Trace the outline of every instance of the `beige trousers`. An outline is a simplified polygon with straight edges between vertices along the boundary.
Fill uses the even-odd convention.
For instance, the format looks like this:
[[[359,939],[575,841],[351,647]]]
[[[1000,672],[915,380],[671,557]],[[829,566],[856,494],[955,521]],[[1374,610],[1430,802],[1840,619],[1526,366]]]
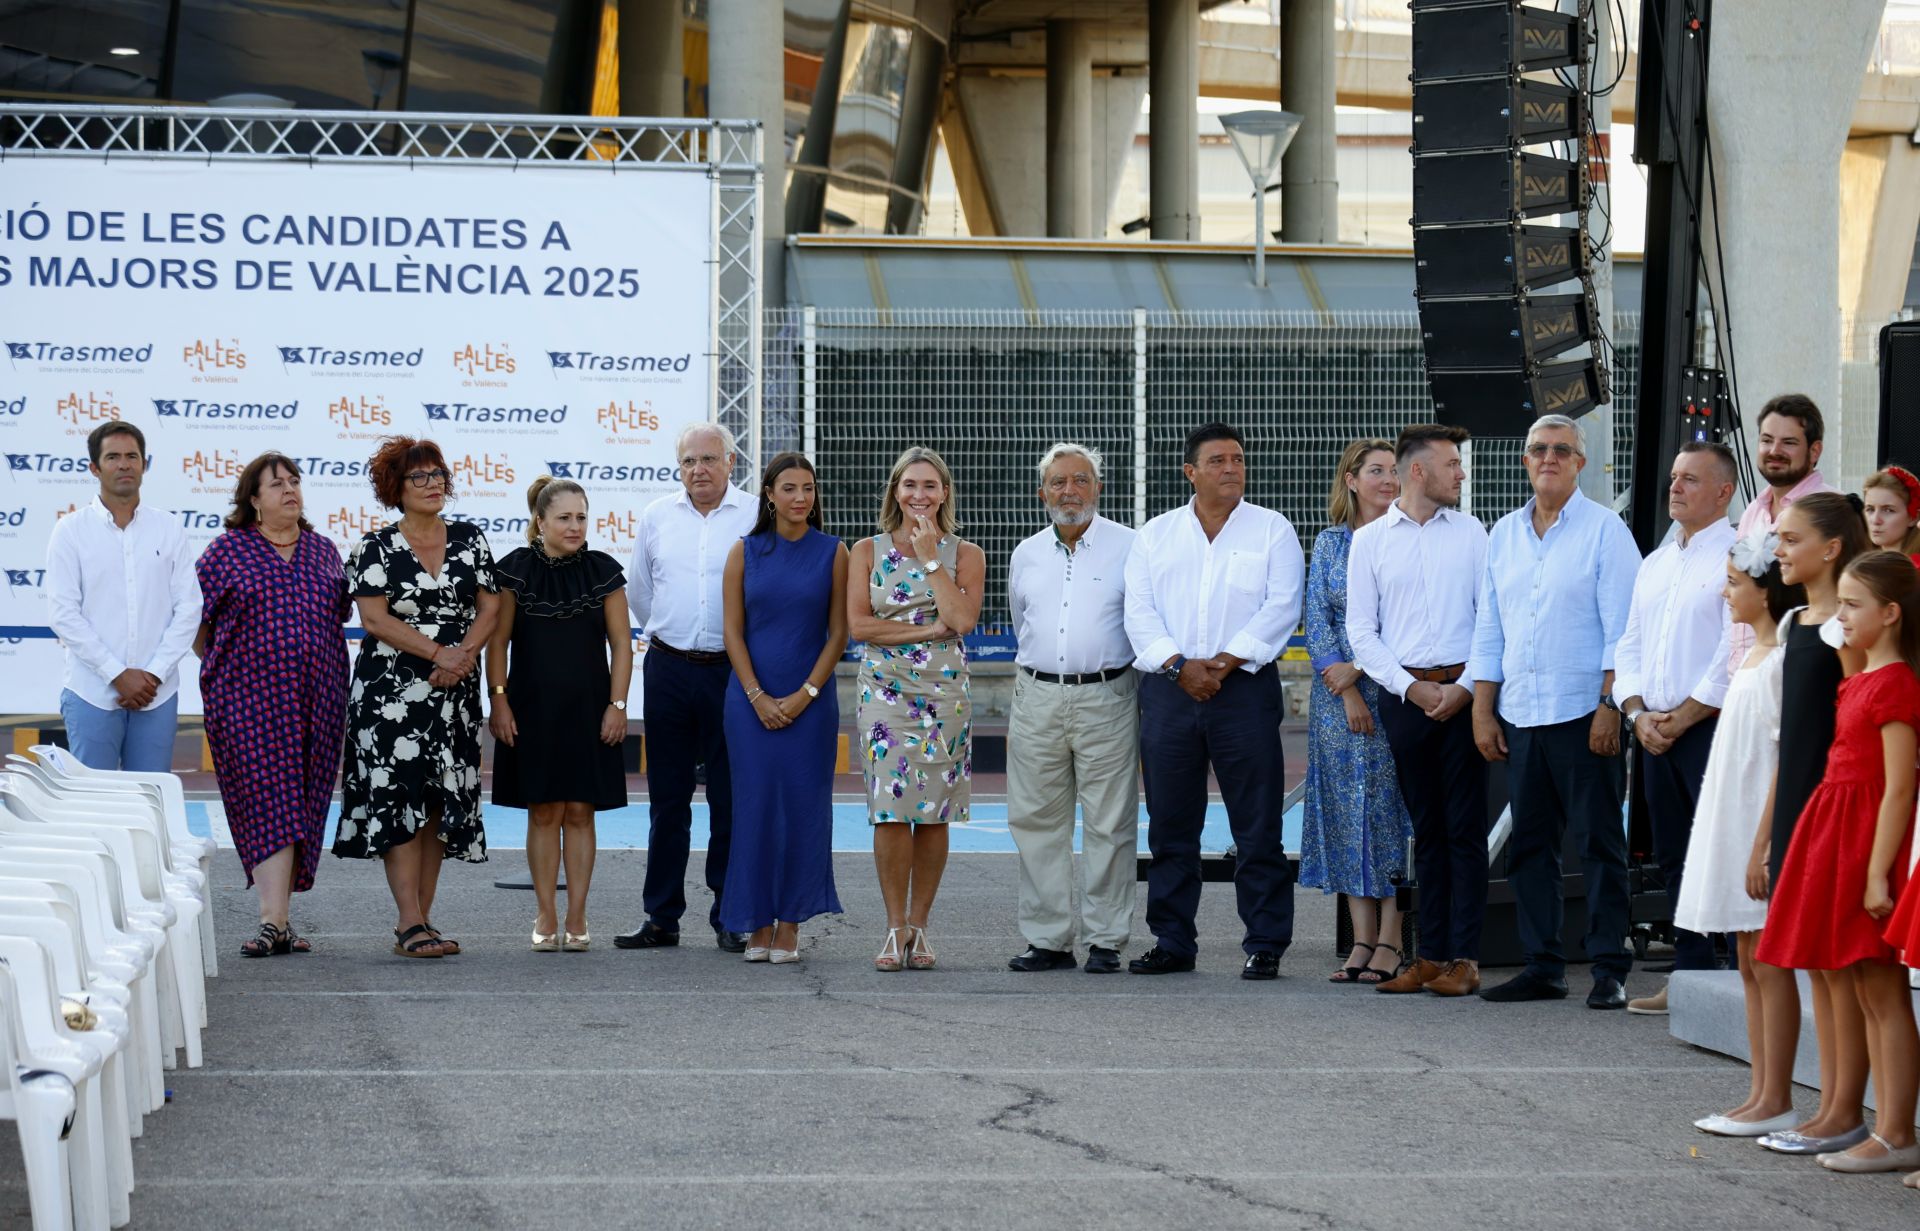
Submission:
[[[1073,852],[1076,802],[1081,807],[1082,851],[1079,870],[1080,942],[1121,951],[1127,943],[1133,913],[1136,877],[1138,811],[1138,673],[1131,671],[1111,681],[1071,685],[1045,683],[1020,670],[1016,674],[1007,748],[1009,824],[1019,854],[1019,927],[1028,945],[1056,951],[1071,951],[1075,941],[1075,881]]]

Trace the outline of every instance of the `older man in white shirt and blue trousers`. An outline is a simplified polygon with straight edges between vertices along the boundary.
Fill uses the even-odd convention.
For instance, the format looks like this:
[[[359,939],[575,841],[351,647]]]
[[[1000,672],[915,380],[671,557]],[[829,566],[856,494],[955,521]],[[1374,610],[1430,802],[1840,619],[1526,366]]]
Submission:
[[[682,431],[677,449],[683,491],[654,501],[642,513],[627,579],[628,603],[648,645],[642,663],[650,831],[643,897],[646,919],[640,929],[614,937],[617,948],[669,947],[679,944],[680,922],[686,908],[685,883],[697,765],[705,766],[710,829],[704,881],[714,895],[708,918],[722,950],[743,952],[746,938],[720,927],[720,898],[725,883],[732,828],[732,785],[723,728],[723,703],[730,667],[724,646],[723,572],[730,549],[756,524],[756,500],[728,482],[735,459],[732,437],[721,425],[701,423]]]
[[[180,661],[190,652],[202,613],[202,598],[194,568],[195,556],[177,519],[140,503],[140,489],[147,465],[144,435],[134,425],[114,420],[93,430],[88,437],[89,470],[101,483],[96,499],[58,521],[49,539],[46,576],[50,624],[65,649],[66,673],[60,704],[70,751],[92,769],[170,772],[176,728]]]
[[[1275,661],[1298,624],[1303,602],[1304,560],[1295,530],[1283,515],[1243,500],[1247,469],[1243,437],[1228,424],[1208,423],[1188,433],[1183,470],[1195,493],[1191,501],[1147,523],[1127,563],[1126,629],[1144,677],[1141,689],[1141,750],[1149,825],[1148,923],[1157,945],[1128,964],[1132,974],[1163,974],[1193,970],[1197,951],[1196,915],[1202,891],[1201,836],[1207,808],[1209,766],[1219,782],[1237,852],[1234,880],[1243,934],[1243,979],[1272,979],[1292,938],[1294,874],[1283,847],[1284,759],[1278,731],[1284,710]]]

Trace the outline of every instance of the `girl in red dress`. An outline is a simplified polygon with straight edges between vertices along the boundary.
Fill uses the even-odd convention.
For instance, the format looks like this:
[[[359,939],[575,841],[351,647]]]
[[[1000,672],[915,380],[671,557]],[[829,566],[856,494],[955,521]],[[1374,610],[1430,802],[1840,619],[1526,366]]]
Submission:
[[[1838,1006],[1847,997],[1858,1005],[1864,1037],[1838,1029],[1820,1040],[1823,1050],[1864,1047],[1875,1082],[1879,1130],[1851,1149],[1818,1155],[1824,1167],[1841,1172],[1881,1172],[1920,1166],[1914,1131],[1916,1088],[1920,1083],[1920,1052],[1907,979],[1882,931],[1906,880],[1915,801],[1916,732],[1920,726],[1920,577],[1911,561],[1896,551],[1865,552],[1849,564],[1838,585],[1838,617],[1850,649],[1865,655],[1865,668],[1840,684],[1833,748],[1822,780],[1796,824],[1756,957],[1770,964],[1825,973]]]

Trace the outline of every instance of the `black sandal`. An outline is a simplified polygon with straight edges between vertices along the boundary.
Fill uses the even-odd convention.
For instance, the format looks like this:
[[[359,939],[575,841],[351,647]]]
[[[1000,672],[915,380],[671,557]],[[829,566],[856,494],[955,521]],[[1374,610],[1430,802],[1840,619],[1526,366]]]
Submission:
[[[1376,954],[1381,948],[1393,952],[1398,960],[1394,969],[1390,971],[1383,971],[1369,965],[1356,980],[1373,987],[1395,978],[1405,964],[1405,954],[1396,946],[1382,942],[1375,946]]]
[[[1360,982],[1360,976],[1369,967],[1363,966],[1346,966],[1330,975],[1328,981],[1337,984],[1348,984]],[[1369,958],[1378,946],[1357,941],[1353,947],[1367,949]]]
[[[434,938],[423,923],[402,931],[395,929],[396,942],[391,951],[396,955],[412,958],[441,958],[444,954],[440,941]],[[421,939],[412,939],[417,936]]]
[[[270,923],[262,923],[255,938],[243,943],[240,947],[241,956],[252,958],[261,958],[285,954],[291,952],[290,944],[291,934]]]
[[[443,946],[443,956],[458,956],[462,951],[460,944],[457,940],[446,938],[438,929],[427,923],[425,926],[429,935]]]
[[[289,923],[283,932],[287,947],[283,952],[291,954],[306,954],[312,952],[312,946],[307,939],[297,934]]]

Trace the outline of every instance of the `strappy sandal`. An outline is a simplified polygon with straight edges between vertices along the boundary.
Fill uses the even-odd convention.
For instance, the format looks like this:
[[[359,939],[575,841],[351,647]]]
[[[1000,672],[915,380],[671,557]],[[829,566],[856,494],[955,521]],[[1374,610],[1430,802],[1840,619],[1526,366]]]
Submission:
[[[1361,975],[1369,968],[1364,964],[1360,966],[1345,966],[1328,977],[1328,981],[1337,984],[1350,984],[1360,982]],[[1367,950],[1369,960],[1378,946],[1361,942],[1355,942],[1354,948]]]
[[[462,950],[459,941],[444,937],[442,933],[430,924],[425,924],[426,931],[433,939],[441,945],[445,956],[454,956],[460,954]]]
[[[927,942],[927,936],[925,927],[911,927],[907,964],[911,970],[930,970],[935,968],[936,956]]]
[[[312,952],[312,946],[307,939],[297,934],[290,924],[282,932],[287,946],[282,952],[292,954],[306,954]]]
[[[1393,952],[1397,960],[1394,970],[1384,971],[1369,965],[1363,969],[1360,975],[1356,976],[1356,981],[1366,985],[1375,986],[1389,981],[1396,976],[1405,964],[1405,954],[1396,946],[1382,942],[1374,946],[1375,953],[1383,949]]]
[[[903,929],[889,927],[885,944],[874,960],[875,969],[882,972],[897,972],[904,968],[903,952],[900,933]]]
[[[289,953],[291,932],[284,932],[274,924],[262,922],[256,937],[245,942],[240,947],[241,956],[249,958],[261,958]]]
[[[442,942],[432,936],[425,924],[417,924],[403,931],[395,929],[396,941],[391,951],[396,955],[411,958],[428,958],[437,959],[444,956]]]

